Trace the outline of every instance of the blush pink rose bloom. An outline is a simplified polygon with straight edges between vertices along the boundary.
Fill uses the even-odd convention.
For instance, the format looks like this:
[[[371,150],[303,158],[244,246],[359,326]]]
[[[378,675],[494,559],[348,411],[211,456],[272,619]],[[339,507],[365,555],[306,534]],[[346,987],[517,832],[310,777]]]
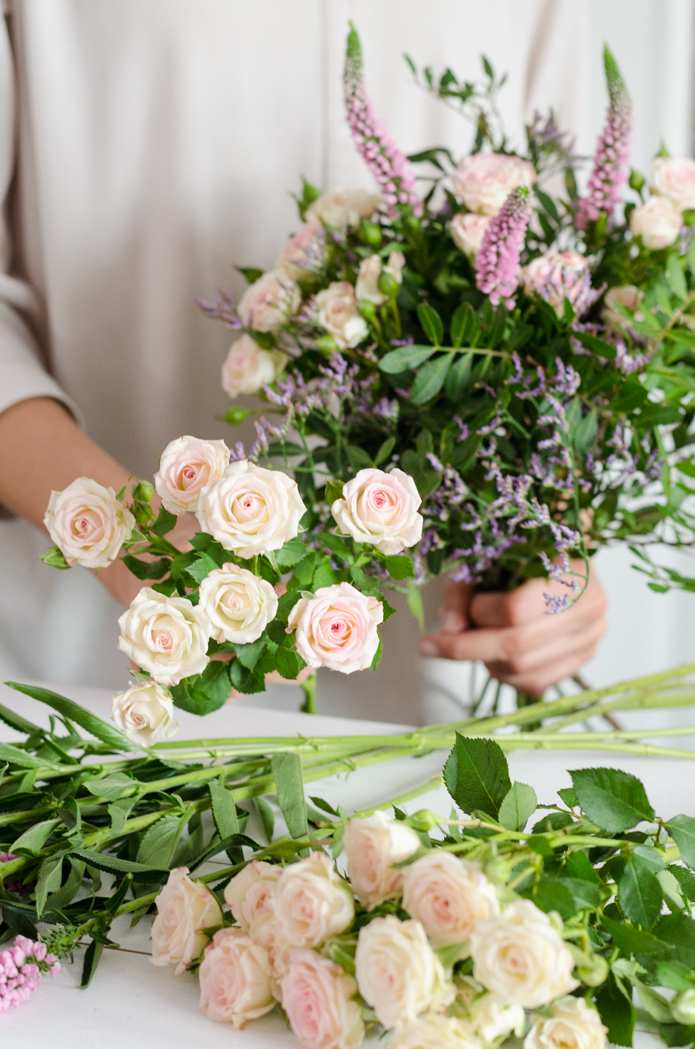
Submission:
[[[152,963],[159,966],[177,963],[175,975],[180,975],[190,963],[198,957],[209,940],[202,929],[213,927],[222,923],[222,912],[214,896],[202,882],[190,880],[187,867],[180,867],[171,871],[167,882],[155,900],[157,911],[151,932],[153,950]]]
[[[284,269],[275,269],[267,272],[247,288],[238,304],[238,314],[244,326],[257,331],[268,332],[283,325],[296,311],[300,304],[301,298],[300,290],[295,282]]]
[[[333,282],[314,297],[313,304],[316,321],[334,340],[338,347],[343,349],[356,347],[369,334],[366,322],[359,312],[354,287],[347,281]]]
[[[226,641],[238,644],[246,644],[257,640],[277,612],[278,599],[272,586],[265,580],[231,563],[226,563],[222,568],[212,571],[201,583],[199,589],[199,606],[207,616],[211,625],[211,634],[219,643]]]
[[[278,351],[263,350],[250,335],[244,333],[232,344],[227,357],[222,366],[222,387],[232,400],[240,395],[251,395],[275,381],[287,360],[287,355]]]
[[[344,485],[342,497],[334,502],[331,507],[332,514],[341,531],[361,543],[373,544],[384,554],[393,555],[416,544],[422,538],[423,518],[418,511],[421,504],[421,499],[412,476],[397,468],[388,473],[376,468],[367,468],[360,471]]]
[[[343,843],[347,860],[347,871],[354,893],[366,909],[370,911],[386,900],[401,895],[404,871],[395,866],[414,854],[420,846],[420,841],[415,832],[401,821],[391,819],[380,809],[368,818],[354,818],[348,821],[344,834]]]
[[[603,1024],[597,1010],[584,999],[571,996],[566,996],[553,1002],[550,1008],[551,1017],[534,1017],[535,1020],[524,1041],[524,1049],[604,1049],[607,1043],[607,1029]]]
[[[364,1039],[365,1031],[359,1003],[353,999],[357,989],[355,980],[346,974],[340,966],[310,950],[295,949],[291,951],[288,971],[281,982],[282,1004],[294,1033],[304,1049],[357,1049]]]
[[[477,863],[469,862],[437,849],[430,852],[405,868],[403,872],[403,908],[422,923],[429,940],[437,947],[462,944],[461,958],[468,954],[468,940],[477,923],[499,915],[500,908],[494,888]]]
[[[668,197],[654,195],[649,198],[646,204],[636,207],[630,214],[630,228],[633,235],[641,237],[644,246],[649,250],[660,250],[674,244],[678,238],[682,225],[682,217],[680,211]]]
[[[590,264],[588,259],[577,251],[552,252],[537,257],[522,269],[522,279],[526,293],[538,295],[551,305],[559,316],[563,315],[565,297],[578,313],[582,313],[592,301],[590,282]]]
[[[256,1019],[268,1012],[276,1005],[272,992],[270,966],[267,951],[241,931],[233,928],[224,928],[215,934],[211,943],[206,947],[199,971],[200,991],[200,1009],[209,1019],[219,1022],[231,1023],[236,1029],[242,1029],[248,1021]]]
[[[283,937],[291,947],[315,947],[348,928],[354,919],[354,902],[352,893],[335,871],[332,861],[323,851],[315,851],[306,859],[285,868],[273,887],[273,910]]]
[[[472,211],[482,215],[491,216],[498,214],[510,193],[516,188],[524,186],[529,187],[537,181],[537,174],[532,164],[517,157],[492,153],[488,154],[478,153],[462,158],[452,178],[454,193]]]
[[[284,269],[292,278],[296,279],[307,274],[320,263],[323,255],[323,246],[324,242],[322,226],[318,219],[310,219],[301,226],[298,232],[287,240],[276,260],[276,268]]]
[[[196,510],[202,489],[220,478],[229,464],[230,452],[224,441],[220,440],[211,441],[201,440],[191,436],[183,436],[169,443],[160,458],[159,470],[154,476],[155,487],[166,510],[177,515]]]
[[[467,1024],[458,1018],[429,1013],[399,1025],[386,1043],[386,1049],[482,1049],[481,1044],[471,1032]]]
[[[652,192],[670,200],[679,211],[695,209],[695,160],[690,158],[658,157],[653,160],[651,186]]]
[[[279,865],[258,860],[254,860],[230,880],[224,891],[224,897],[235,919],[243,931],[255,936],[258,925],[274,915],[273,904],[273,887],[285,869]]]
[[[44,523],[54,544],[60,549],[68,565],[72,567],[79,565],[94,569],[106,567],[116,559],[123,543],[130,537],[136,521],[133,515],[116,497],[115,489],[102,487],[95,481],[84,477],[77,479],[61,492],[52,491],[44,519]]]
[[[149,587],[144,586],[118,621],[120,632],[117,647],[161,685],[175,686],[182,678],[201,673],[208,662],[207,649],[212,627],[203,610],[193,605],[189,599],[176,596],[168,597]]]
[[[308,222],[319,221],[337,229],[354,229],[358,227],[362,218],[370,218],[380,205],[380,197],[361,188],[351,189],[337,188],[320,196],[307,210],[305,217]]]
[[[287,632],[296,629],[296,649],[309,667],[324,667],[347,674],[366,669],[371,665],[378,648],[379,640],[377,627],[383,620],[383,604],[374,597],[364,595],[348,582],[341,583],[318,589],[311,598],[303,598],[295,604],[289,616]]]
[[[297,483],[280,470],[271,470],[257,466],[247,460],[240,460],[229,465],[220,479],[203,489],[196,514],[202,529],[219,541],[223,547],[246,559],[280,548],[288,541],[298,535],[300,521],[306,510],[298,491]]]
[[[450,222],[450,232],[455,244],[468,258],[473,259],[479,252],[490,221],[489,217],[473,213],[458,213]]]
[[[178,731],[179,723],[174,717],[173,701],[171,695],[159,685],[151,682],[135,685],[126,691],[116,693],[112,699],[111,717],[115,724],[133,742],[143,747],[148,747],[154,744],[160,735],[165,739],[171,738]]]

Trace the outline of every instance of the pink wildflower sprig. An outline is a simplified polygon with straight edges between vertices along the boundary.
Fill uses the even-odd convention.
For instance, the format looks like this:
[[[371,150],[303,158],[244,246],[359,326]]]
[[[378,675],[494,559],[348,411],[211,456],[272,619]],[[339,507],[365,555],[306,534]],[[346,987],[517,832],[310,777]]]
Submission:
[[[604,62],[609,101],[605,126],[599,139],[594,159],[593,170],[588,183],[588,195],[580,199],[577,212],[576,224],[579,229],[585,229],[589,222],[598,220],[603,211],[611,218],[614,208],[621,200],[620,191],[625,181],[632,127],[632,110],[630,98],[616,62],[609,49],[604,47]]]
[[[46,943],[33,941],[23,936],[17,936],[12,947],[0,951],[0,1014],[11,1007],[16,1007],[28,1000],[32,992],[38,989],[42,981],[42,975],[47,973],[54,977],[60,973],[61,967],[57,957],[48,951]]]
[[[520,187],[510,193],[499,214],[491,219],[484,236],[481,248],[475,261],[476,284],[478,289],[489,297],[495,307],[502,300],[510,310],[515,304],[511,297],[518,286],[521,274],[520,257],[531,212],[528,187]]]
[[[397,205],[411,207],[416,215],[422,214],[422,202],[414,190],[415,178],[411,164],[389,137],[384,126],[367,95],[364,84],[362,53],[359,36],[352,25],[348,37],[344,73],[344,98],[348,121],[356,147],[381,188],[382,197],[391,215],[395,214]]]

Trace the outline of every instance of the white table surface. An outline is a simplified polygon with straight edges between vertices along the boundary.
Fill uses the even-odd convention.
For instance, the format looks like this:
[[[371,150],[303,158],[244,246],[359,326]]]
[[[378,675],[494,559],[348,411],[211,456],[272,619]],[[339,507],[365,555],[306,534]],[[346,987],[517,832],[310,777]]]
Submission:
[[[186,974],[175,979],[172,968],[157,968],[151,965],[148,918],[131,931],[126,916],[113,925],[111,936],[124,950],[105,950],[95,977],[87,991],[79,991],[81,956],[54,981],[46,980],[27,1003],[0,1016],[0,1047],[49,1044],[54,1049],[186,1049],[203,1042],[207,1049],[275,1047],[297,1048],[298,1042],[275,1013],[249,1024],[242,1033],[207,1020],[199,1013],[197,979]],[[404,726],[250,708],[236,702],[202,719],[179,711],[180,738],[279,735],[393,734],[404,731]],[[400,759],[310,784],[309,791],[350,810],[375,805],[413,789],[440,772],[446,755],[443,751],[417,760]],[[695,765],[689,761],[620,757],[620,767],[642,778],[656,813],[666,819],[680,812],[695,816]],[[509,755],[511,777],[534,786],[540,801],[554,802],[557,789],[571,784],[568,768],[617,765],[617,754],[568,751],[548,753],[521,751]],[[47,724],[49,708],[0,685],[0,702],[39,723]],[[100,689],[54,688],[108,719],[111,694]],[[413,811],[425,807],[447,816],[452,802],[443,788],[420,797],[406,807]],[[0,738],[8,742],[20,737],[0,723]],[[653,1039],[640,1035],[635,1043],[645,1048]]]

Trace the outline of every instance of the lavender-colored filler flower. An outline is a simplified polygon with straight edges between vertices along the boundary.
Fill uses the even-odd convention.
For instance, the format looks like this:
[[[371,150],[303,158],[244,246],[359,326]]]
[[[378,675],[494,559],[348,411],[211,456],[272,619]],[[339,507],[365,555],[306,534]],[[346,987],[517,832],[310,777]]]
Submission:
[[[531,212],[528,187],[519,187],[510,194],[498,215],[491,219],[475,262],[476,284],[480,291],[488,295],[492,304],[497,306],[502,300],[509,309],[513,308],[515,302],[511,297],[519,284],[521,272],[520,257]]]

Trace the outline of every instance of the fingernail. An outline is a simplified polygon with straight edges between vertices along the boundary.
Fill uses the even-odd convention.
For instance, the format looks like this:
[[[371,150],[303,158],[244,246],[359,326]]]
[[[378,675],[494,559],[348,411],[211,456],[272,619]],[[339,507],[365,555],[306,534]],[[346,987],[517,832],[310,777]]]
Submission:
[[[436,643],[431,640],[426,639],[421,641],[419,649],[421,655],[430,657],[438,655],[438,649]]]
[[[461,614],[455,610],[448,610],[443,613],[441,623],[442,632],[447,633],[457,633],[463,631],[463,623]]]

